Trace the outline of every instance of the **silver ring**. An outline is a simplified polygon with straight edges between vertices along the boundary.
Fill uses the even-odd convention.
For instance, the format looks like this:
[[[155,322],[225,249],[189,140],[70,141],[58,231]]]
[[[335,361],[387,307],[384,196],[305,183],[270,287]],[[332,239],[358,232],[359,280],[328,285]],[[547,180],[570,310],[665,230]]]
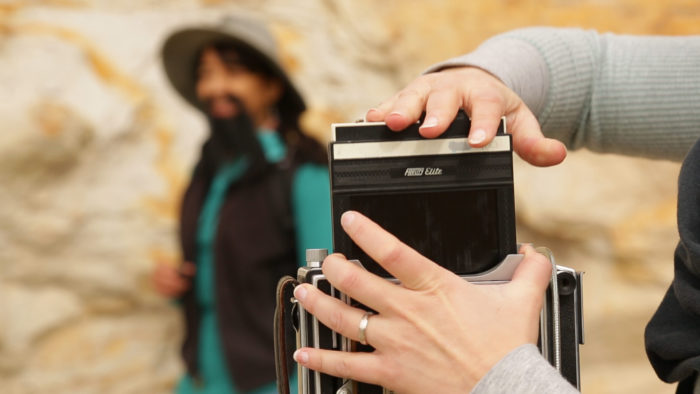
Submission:
[[[371,317],[375,313],[368,311],[362,317],[359,324],[359,329],[358,334],[359,342],[363,345],[368,345],[366,338],[366,331],[368,324],[370,315]]]

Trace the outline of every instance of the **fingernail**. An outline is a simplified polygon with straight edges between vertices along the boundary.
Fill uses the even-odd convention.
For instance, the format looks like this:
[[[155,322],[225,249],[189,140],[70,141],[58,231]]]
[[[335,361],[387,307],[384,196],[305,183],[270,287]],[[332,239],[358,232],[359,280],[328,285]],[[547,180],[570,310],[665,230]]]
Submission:
[[[354,212],[350,211],[346,211],[341,217],[341,223],[342,227],[346,228],[351,225],[354,220],[356,216]]]
[[[297,362],[303,364],[307,363],[309,359],[309,357],[308,353],[300,349],[295,351],[293,355],[293,359]]]
[[[389,116],[404,116],[404,114],[402,112],[398,111],[394,111],[390,113]]]
[[[485,131],[481,129],[477,129],[470,133],[469,138],[468,136],[470,144],[478,144],[484,141],[486,137],[486,135]]]
[[[533,244],[531,243],[524,243],[520,245],[519,253],[527,254],[533,247]]]
[[[427,117],[423,122],[420,128],[425,128],[437,126],[438,122],[438,120],[436,117],[432,116],[431,117]]]
[[[364,121],[376,121],[379,116],[378,117],[378,113],[377,109],[373,108],[372,108],[368,110],[364,117]]]
[[[294,295],[296,299],[303,302],[307,294],[307,291],[304,286],[297,286],[294,291]]]

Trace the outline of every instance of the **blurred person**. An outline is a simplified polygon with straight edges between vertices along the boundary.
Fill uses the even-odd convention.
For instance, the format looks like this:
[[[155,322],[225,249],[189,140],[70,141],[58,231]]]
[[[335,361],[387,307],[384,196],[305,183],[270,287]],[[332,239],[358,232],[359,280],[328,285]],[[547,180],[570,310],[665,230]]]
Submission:
[[[180,238],[184,260],[181,264],[158,264],[153,273],[152,281],[160,294],[178,299],[184,309],[186,329],[182,351],[187,373],[178,384],[176,393],[250,393],[257,394],[276,393],[273,338],[273,319],[276,283],[283,275],[294,274],[298,265],[304,263],[305,248],[331,248],[330,194],[326,152],[320,144],[300,131],[299,118],[305,108],[305,103],[280,64],[274,39],[264,25],[251,19],[231,15],[215,26],[197,26],[176,31],[167,38],[162,49],[163,64],[170,82],[180,95],[207,117],[210,131],[182,202]]]
[[[678,184],[678,225],[680,240],[674,256],[674,280],[645,331],[646,351],[658,377],[667,382],[678,382],[677,393],[700,393],[700,165],[700,55],[700,36],[677,37],[600,34],[594,31],[542,27],[517,30],[493,37],[470,54],[439,63],[366,115],[367,121],[386,121],[389,127],[398,131],[425,116],[420,128],[422,136],[433,137],[443,133],[461,107],[472,119],[468,138],[471,145],[481,147],[492,141],[501,117],[505,115],[508,130],[513,136],[514,150],[529,163],[540,166],[558,165],[566,156],[566,148],[587,148],[594,151],[684,161]],[[367,218],[353,211],[344,214],[341,225],[357,244],[403,284],[398,287],[351,264],[340,254],[329,255],[322,267],[327,279],[342,291],[379,313],[366,318],[364,311],[346,305],[305,284],[297,287],[294,294],[303,306],[331,328],[357,341],[361,337],[376,349],[371,353],[352,353],[306,348],[298,349],[293,358],[303,365],[326,373],[381,385],[401,393],[565,393],[577,392],[540,354],[536,345],[539,313],[551,272],[550,264],[527,245],[520,251],[526,256],[509,284],[480,286],[467,282],[415,252]]]

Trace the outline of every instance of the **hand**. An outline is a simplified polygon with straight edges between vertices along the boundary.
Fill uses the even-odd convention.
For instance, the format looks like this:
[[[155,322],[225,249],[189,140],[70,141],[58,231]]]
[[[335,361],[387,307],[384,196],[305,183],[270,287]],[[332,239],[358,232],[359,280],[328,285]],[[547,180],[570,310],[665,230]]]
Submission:
[[[397,94],[377,107],[368,111],[365,118],[369,121],[385,121],[390,129],[397,131],[405,128],[419,119],[424,110],[426,115],[420,130],[421,134],[427,138],[436,137],[446,130],[455,117],[459,109],[463,108],[471,118],[471,127],[469,133],[469,144],[479,148],[489,143],[496,134],[501,117],[505,115],[508,132],[513,135],[514,149],[519,156],[531,164],[539,166],[548,166],[560,163],[566,157],[566,149],[561,142],[544,137],[536,118],[522,100],[502,82],[492,75],[480,69],[472,67],[458,67],[420,76]]]
[[[531,247],[523,247],[525,256],[510,283],[499,285],[477,285],[469,283],[419,254],[360,213],[349,211],[342,216],[341,223],[345,231],[371,257],[399,280],[402,285],[395,285],[349,262],[340,253],[327,257],[322,266],[324,274],[335,287],[379,313],[370,317],[366,332],[366,341],[376,349],[370,353],[354,353],[308,348],[298,349],[293,356],[303,366],[329,374],[379,385],[401,393],[469,393],[476,383],[503,357],[518,346],[537,342],[539,315],[551,272],[551,263]],[[358,342],[358,327],[364,312],[327,295],[310,285],[304,284],[295,288],[295,296],[306,310],[318,317],[328,327]]]
[[[164,296],[173,298],[181,296],[184,292],[190,288],[191,284],[191,280],[194,276],[196,271],[196,266],[189,262],[184,262],[179,268],[169,264],[158,262],[152,274],[152,282],[157,292]]]

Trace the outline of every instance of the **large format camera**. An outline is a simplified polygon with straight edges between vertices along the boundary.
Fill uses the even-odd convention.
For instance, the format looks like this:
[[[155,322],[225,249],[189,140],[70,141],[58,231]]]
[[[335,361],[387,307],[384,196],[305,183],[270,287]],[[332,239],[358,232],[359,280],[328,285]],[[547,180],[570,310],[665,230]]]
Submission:
[[[369,271],[396,282],[387,272],[374,262],[345,234],[340,225],[341,213],[351,209],[363,213],[420,253],[471,282],[484,285],[508,282],[523,256],[517,253],[513,188],[513,163],[511,139],[502,120],[497,137],[484,148],[472,148],[467,141],[470,120],[461,112],[446,132],[434,140],[420,137],[417,123],[399,133],[389,130],[384,123],[333,124],[333,141],[330,146],[330,161],[334,250],[357,262]],[[544,357],[562,373],[574,386],[580,387],[578,345],[583,343],[580,274],[569,268],[557,266],[551,253],[545,248],[537,249],[547,256],[555,267],[541,315],[539,346]],[[360,344],[332,331],[298,305],[296,320],[298,346],[350,351],[372,351],[371,347]],[[299,367],[299,394],[382,394],[390,391],[381,387],[335,377]],[[320,267],[327,250],[307,250],[307,266],[298,269],[297,278],[299,282],[312,284],[328,294],[360,308],[364,307],[333,288],[325,278]]]

